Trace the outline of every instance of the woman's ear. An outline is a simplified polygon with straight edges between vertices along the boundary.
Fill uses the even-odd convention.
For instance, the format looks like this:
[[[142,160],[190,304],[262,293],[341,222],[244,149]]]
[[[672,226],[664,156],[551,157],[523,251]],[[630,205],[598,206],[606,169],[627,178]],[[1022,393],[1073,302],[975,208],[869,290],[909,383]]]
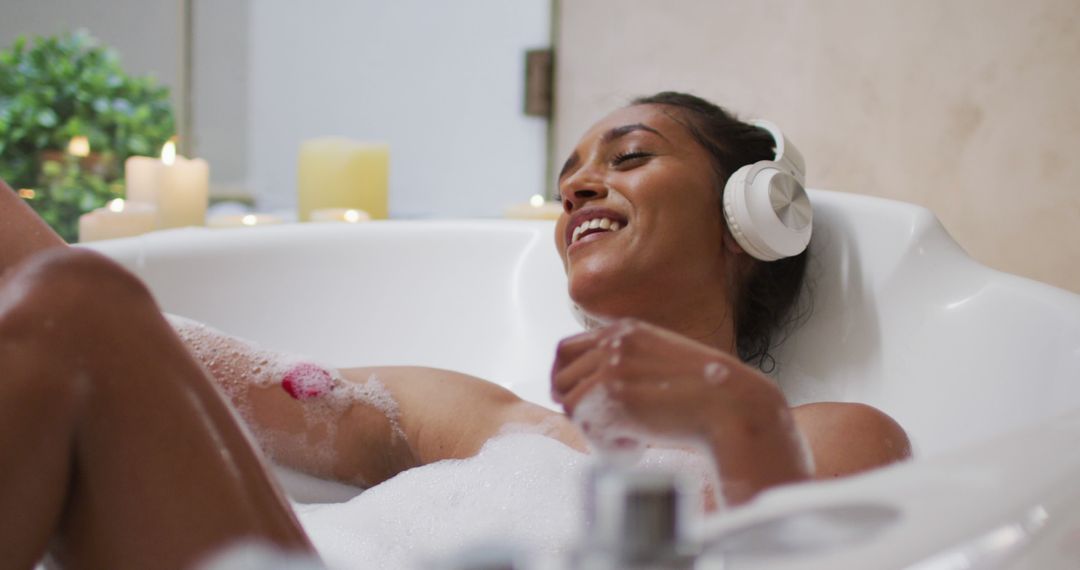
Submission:
[[[745,251],[732,234],[730,230],[725,226],[723,236],[724,247],[727,252],[733,254],[743,254]]]

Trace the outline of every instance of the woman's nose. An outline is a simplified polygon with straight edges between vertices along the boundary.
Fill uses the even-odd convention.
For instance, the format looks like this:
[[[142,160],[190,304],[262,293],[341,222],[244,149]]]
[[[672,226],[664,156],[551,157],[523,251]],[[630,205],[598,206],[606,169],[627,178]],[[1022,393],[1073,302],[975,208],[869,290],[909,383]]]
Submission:
[[[603,183],[592,178],[578,177],[576,173],[573,177],[567,180],[561,185],[560,194],[563,204],[564,211],[568,213],[580,208],[586,203],[591,200],[602,199],[607,195],[607,190]]]

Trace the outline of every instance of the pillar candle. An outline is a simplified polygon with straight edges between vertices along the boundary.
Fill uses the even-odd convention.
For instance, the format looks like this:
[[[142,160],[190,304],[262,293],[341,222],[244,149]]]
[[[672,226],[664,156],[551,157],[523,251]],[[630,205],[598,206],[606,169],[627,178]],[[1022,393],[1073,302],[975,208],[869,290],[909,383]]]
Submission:
[[[157,204],[157,184],[158,171],[163,165],[162,161],[158,158],[142,156],[131,156],[125,160],[125,176],[126,198],[129,203]]]
[[[164,164],[159,172],[158,201],[158,225],[162,228],[169,228],[205,225],[205,220],[208,201],[209,169],[207,162],[202,159],[187,159],[178,155],[174,164]]]
[[[388,218],[389,146],[381,143],[363,143],[340,137],[328,137],[305,141],[301,146],[298,169],[298,212],[300,221],[310,221],[312,210],[331,208],[356,209],[366,211],[373,219]]]
[[[96,209],[80,217],[79,222],[79,242],[85,242],[134,236],[149,232],[154,230],[156,219],[156,209],[153,205],[134,203],[127,203],[121,199],[111,201],[106,207]]]
[[[207,162],[202,159],[189,159],[176,155],[173,143],[169,142],[164,147],[161,160],[149,157],[129,157],[125,163],[125,178],[128,202],[150,204],[157,208],[156,228],[168,228],[205,225],[205,218],[208,201],[209,169]]]

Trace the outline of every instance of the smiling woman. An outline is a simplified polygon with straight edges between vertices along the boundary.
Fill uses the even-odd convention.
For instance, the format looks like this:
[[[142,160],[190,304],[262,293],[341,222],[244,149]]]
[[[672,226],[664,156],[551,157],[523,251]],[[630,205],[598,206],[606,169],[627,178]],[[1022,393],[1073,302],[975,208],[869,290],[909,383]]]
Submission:
[[[571,415],[585,396],[600,389],[633,419],[658,434],[679,439],[706,440],[721,473],[724,495],[732,502],[742,502],[768,486],[804,478],[842,475],[907,457],[910,447],[902,428],[879,411],[862,405],[822,403],[790,409],[771,381],[745,363],[768,365],[773,336],[789,321],[803,283],[809,232],[807,220],[794,220],[806,237],[792,255],[769,262],[747,255],[745,236],[751,228],[733,232],[734,215],[724,203],[734,189],[729,182],[745,166],[775,160],[777,168],[801,178],[801,160],[782,136],[735,119],[724,110],[695,96],[662,92],[615,111],[588,130],[560,173],[560,193],[565,207],[554,236],[568,276],[570,296],[592,323],[608,323],[560,345],[553,380],[556,394]],[[802,438],[806,438],[817,469],[804,462]],[[761,190],[771,199],[778,195],[773,184]],[[796,202],[773,202],[776,209]],[[715,371],[728,371],[719,382]],[[852,431],[837,433],[839,424]]]
[[[883,413],[863,405],[826,403],[790,408],[778,388],[752,364],[766,362],[772,332],[785,320],[801,286],[805,253],[768,263],[746,254],[747,223],[725,219],[724,199],[741,167],[773,158],[784,164],[783,137],[735,120],[719,108],[689,95],[661,94],[616,111],[586,132],[559,180],[564,211],[556,226],[555,240],[568,276],[570,297],[599,325],[559,343],[552,371],[552,393],[568,415],[541,408],[490,382],[454,372],[417,367],[371,367],[340,370],[272,353],[189,320],[162,320],[146,288],[120,267],[89,252],[64,250],[6,187],[0,188],[1,213],[0,248],[0,383],[0,414],[13,429],[0,431],[0,461],[27,469],[0,472],[0,512],[17,515],[0,517],[0,549],[29,564],[48,547],[65,562],[106,567],[181,567],[240,538],[258,538],[301,553],[311,547],[222,397],[250,427],[262,451],[281,464],[313,475],[370,487],[416,466],[472,456],[510,424],[534,426],[576,450],[618,440],[604,431],[625,429],[660,446],[690,442],[704,447],[719,471],[722,498],[735,506],[778,484],[854,473],[905,458],[910,448],[904,430]],[[121,484],[129,456],[140,456],[140,474],[156,483],[143,489]],[[776,199],[770,182],[767,202],[782,210],[799,202]],[[597,421],[596,411],[618,415],[618,425]],[[90,507],[100,504],[121,505],[115,512]],[[199,465],[197,480],[187,475],[189,465]],[[58,420],[43,426],[37,419],[46,414]],[[38,238],[22,247],[27,230]],[[130,536],[147,538],[132,548]],[[145,525],[162,517],[170,524]]]

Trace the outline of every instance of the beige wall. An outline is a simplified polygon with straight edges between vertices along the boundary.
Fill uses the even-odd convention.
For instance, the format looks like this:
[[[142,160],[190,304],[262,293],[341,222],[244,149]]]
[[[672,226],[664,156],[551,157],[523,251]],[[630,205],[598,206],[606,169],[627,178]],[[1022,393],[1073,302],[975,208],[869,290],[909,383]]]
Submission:
[[[555,132],[556,166],[591,122],[633,96],[669,89],[690,91],[724,105],[744,117],[765,116],[780,124],[805,154],[812,187],[871,194],[917,203],[932,209],[960,244],[979,260],[991,266],[1080,292],[1080,119],[1080,3],[1075,0],[919,0],[915,1],[791,0],[736,1],[564,0],[560,6]]]

